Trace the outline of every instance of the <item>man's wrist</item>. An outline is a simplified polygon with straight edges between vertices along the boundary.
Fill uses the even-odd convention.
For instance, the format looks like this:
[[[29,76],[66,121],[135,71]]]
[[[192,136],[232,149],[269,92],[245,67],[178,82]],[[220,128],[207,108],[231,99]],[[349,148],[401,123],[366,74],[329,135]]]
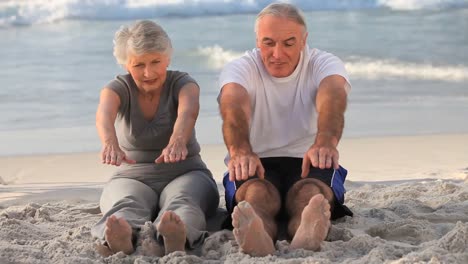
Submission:
[[[242,144],[244,145],[236,146],[230,146],[228,149],[230,156],[242,154],[250,154],[252,153],[252,149],[250,145],[248,144]]]
[[[319,131],[318,133],[317,131],[315,142],[318,143],[325,142],[329,142],[335,146],[335,148],[338,144],[339,140],[338,136],[334,133],[330,131]]]

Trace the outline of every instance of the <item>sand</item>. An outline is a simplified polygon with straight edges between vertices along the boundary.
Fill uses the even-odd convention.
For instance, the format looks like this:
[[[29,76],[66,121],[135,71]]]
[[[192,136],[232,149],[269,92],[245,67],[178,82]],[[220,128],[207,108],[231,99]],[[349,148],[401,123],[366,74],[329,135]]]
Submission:
[[[98,153],[83,153],[56,155],[13,156],[0,158],[0,263],[200,263],[468,263],[468,150],[468,134],[381,138],[344,138],[340,144],[341,164],[348,169],[346,204],[354,211],[355,215],[335,221],[321,251],[289,250],[287,241],[276,242],[277,250],[274,255],[261,258],[254,258],[241,253],[229,230],[215,231],[197,251],[186,253],[176,252],[162,258],[145,256],[139,247],[133,255],[126,256],[121,253],[105,258],[98,255],[94,248],[95,241],[90,234],[90,229],[100,217],[98,201],[102,187],[115,168],[99,164]],[[221,145],[204,145],[202,156],[214,174],[222,193],[221,178],[225,168],[223,162],[225,147]],[[147,236],[152,231],[146,225],[141,232],[141,237]],[[212,219],[209,229],[217,229],[217,222]]]

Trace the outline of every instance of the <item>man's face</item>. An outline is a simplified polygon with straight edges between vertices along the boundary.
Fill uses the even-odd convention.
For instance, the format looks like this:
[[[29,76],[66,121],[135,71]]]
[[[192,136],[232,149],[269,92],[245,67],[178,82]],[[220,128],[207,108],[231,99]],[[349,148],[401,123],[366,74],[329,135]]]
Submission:
[[[299,62],[301,52],[306,44],[307,33],[304,27],[292,20],[286,18],[269,15],[263,17],[258,21],[257,34],[257,46],[260,50],[263,63],[268,72],[274,77],[286,77],[292,74]]]

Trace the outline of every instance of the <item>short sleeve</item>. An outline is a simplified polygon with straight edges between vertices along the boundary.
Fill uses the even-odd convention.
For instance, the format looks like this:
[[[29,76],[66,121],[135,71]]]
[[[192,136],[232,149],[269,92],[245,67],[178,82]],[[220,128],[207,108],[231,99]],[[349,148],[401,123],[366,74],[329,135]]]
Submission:
[[[337,57],[330,53],[325,52],[321,53],[313,63],[313,67],[315,76],[316,83],[316,87],[318,87],[322,80],[327,77],[333,75],[339,75],[343,77],[347,81],[347,85],[345,87],[347,93],[351,90],[351,86],[348,75],[346,71],[344,63]]]
[[[180,91],[185,85],[189,83],[193,83],[199,86],[195,79],[191,77],[188,73],[184,72],[176,71],[168,71],[168,75],[166,80],[170,88],[172,95],[172,99],[177,105]]]
[[[108,88],[115,92],[116,92],[120,99],[119,113],[121,114],[125,113],[128,107],[129,107],[130,95],[130,89],[126,81],[125,81],[123,76],[117,76],[114,80],[110,81],[106,86]]]
[[[219,82],[219,93],[217,99],[219,103],[219,98],[223,87],[229,83],[236,83],[242,86],[248,90],[250,89],[249,84],[251,81],[250,75],[251,77],[252,72],[255,72],[255,69],[252,69],[252,63],[249,63],[249,58],[246,54],[242,57],[234,60],[225,65],[223,69],[220,74],[218,84]]]

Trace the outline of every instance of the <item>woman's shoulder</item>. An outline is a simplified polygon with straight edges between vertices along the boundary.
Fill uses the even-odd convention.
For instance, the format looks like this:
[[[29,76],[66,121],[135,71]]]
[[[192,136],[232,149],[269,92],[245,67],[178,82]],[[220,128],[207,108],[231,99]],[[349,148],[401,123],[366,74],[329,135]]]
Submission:
[[[118,75],[110,82],[116,83],[114,84],[127,87],[131,87],[134,83],[132,76],[129,74],[120,74],[122,75]]]
[[[190,75],[186,72],[175,70],[167,70],[167,77],[165,77],[169,80],[179,79],[187,76],[190,77]]]
[[[119,96],[122,103],[123,103],[129,100],[134,90],[136,90],[131,87],[135,86],[134,82],[130,74],[121,74],[123,75],[118,75],[108,83],[105,87],[106,88],[110,89],[115,92]]]
[[[174,70],[168,70],[167,73],[166,79],[166,83],[170,85],[168,86],[182,86],[190,82],[196,83],[195,79],[192,77],[186,72]]]
[[[121,74],[123,75],[118,75],[113,79],[109,81],[105,87],[109,88],[113,90],[128,90],[129,86],[130,88],[133,82],[134,83],[132,78],[130,74]]]

